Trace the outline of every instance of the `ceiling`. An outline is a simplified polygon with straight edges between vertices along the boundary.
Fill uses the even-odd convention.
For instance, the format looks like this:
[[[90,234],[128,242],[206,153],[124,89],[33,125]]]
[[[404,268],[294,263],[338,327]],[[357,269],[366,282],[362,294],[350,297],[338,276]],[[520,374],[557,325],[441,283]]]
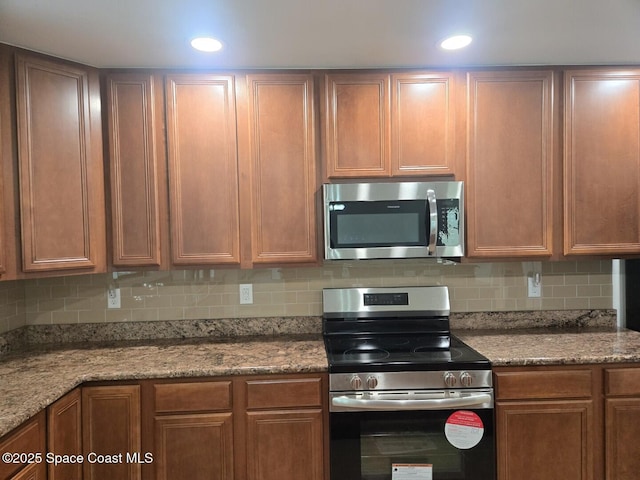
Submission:
[[[0,43],[10,44],[99,67],[232,68],[356,68],[379,67],[435,67],[489,65],[517,65],[640,64],[640,0],[193,0],[0,0]],[[463,51],[444,52],[436,45],[444,36],[460,32],[472,33],[474,42]],[[207,54],[192,51],[189,39],[202,34],[213,35],[226,45],[222,52]]]

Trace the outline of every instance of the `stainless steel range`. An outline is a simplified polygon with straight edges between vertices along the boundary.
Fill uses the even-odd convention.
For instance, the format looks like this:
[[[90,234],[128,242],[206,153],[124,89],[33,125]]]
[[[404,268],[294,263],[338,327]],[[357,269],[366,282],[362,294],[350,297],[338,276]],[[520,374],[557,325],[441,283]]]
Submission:
[[[323,293],[323,334],[329,363],[331,480],[393,480],[414,479],[495,480],[495,447],[492,379],[490,361],[451,334],[449,318],[450,308],[447,286],[423,287],[325,289]]]

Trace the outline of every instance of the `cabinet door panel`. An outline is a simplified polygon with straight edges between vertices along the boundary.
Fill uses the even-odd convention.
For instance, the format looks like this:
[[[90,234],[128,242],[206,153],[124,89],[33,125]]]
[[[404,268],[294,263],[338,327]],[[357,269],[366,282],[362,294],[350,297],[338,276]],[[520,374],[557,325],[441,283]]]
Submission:
[[[248,75],[249,97],[251,179],[252,263],[284,263],[317,261],[316,217],[315,205],[316,169],[314,111],[314,84],[312,75]]]
[[[594,432],[593,405],[591,401],[550,401],[497,403],[496,411],[498,480],[538,480],[542,478],[546,480],[593,480],[593,438]]]
[[[467,118],[469,131],[468,136],[467,189],[468,257],[488,257],[551,256],[553,244],[553,73],[545,71],[531,72],[475,72],[468,75],[469,92]]]
[[[233,448],[232,413],[219,413],[217,414],[200,414],[159,417],[155,418],[156,471],[158,480],[189,480],[194,479],[233,480]]]
[[[4,437],[0,443],[0,455],[6,453],[40,453],[44,455],[46,448],[46,416],[43,410],[40,413]],[[17,464],[0,461],[0,480],[11,479],[19,470],[34,472],[33,468],[29,467],[27,463]],[[45,462],[38,464],[31,464],[41,466],[46,471]],[[35,478],[46,478],[44,476]]]
[[[158,203],[157,155],[155,141],[155,127],[154,88],[152,76],[143,74],[113,74],[107,80],[109,131],[110,169],[112,220],[113,262],[114,266],[160,266],[160,225]]]
[[[47,408],[47,421],[48,451],[56,455],[82,455],[82,436],[81,391],[78,387]],[[82,463],[61,463],[57,465],[48,462],[48,480],[82,480]]]
[[[323,480],[323,455],[322,412],[318,410],[296,410],[275,412],[251,412],[247,414],[247,480],[296,480],[300,479],[315,480]]]
[[[170,215],[173,263],[178,265],[239,264],[239,224],[237,146],[234,80],[232,76],[196,75],[169,75],[166,80],[166,101],[170,204]]]
[[[127,453],[133,454],[141,451],[140,392],[139,385],[129,386],[105,386],[83,387],[82,392],[83,442],[84,456],[91,452],[102,455],[121,455],[125,458]],[[116,479],[123,480],[139,480],[141,476],[141,464],[124,462],[117,463],[95,462],[85,461],[83,465],[84,480]]]
[[[94,221],[104,218],[104,207],[93,194],[103,186],[95,184],[94,175],[102,173],[101,156],[96,163],[92,153],[92,144],[89,81],[88,71],[27,56],[16,55],[18,139],[23,268],[26,272],[37,271],[95,267],[98,247],[95,237],[98,233]]]
[[[640,398],[605,399],[606,409],[605,417],[606,425],[606,480],[636,480],[640,471],[640,445],[638,441],[640,437]]]
[[[565,223],[565,254],[617,254],[640,253],[640,70],[617,73],[609,71],[569,71],[565,73],[565,153],[564,157]]]
[[[426,74],[405,73],[391,75],[391,116],[392,134],[391,143],[392,175],[417,175],[454,174],[455,152],[455,97],[454,78],[452,74],[435,72]]]
[[[329,74],[325,76],[326,90],[326,144],[327,174],[328,178],[339,177],[347,177],[390,176],[389,150],[390,137],[389,118],[390,111],[389,94],[389,76],[384,74]]]

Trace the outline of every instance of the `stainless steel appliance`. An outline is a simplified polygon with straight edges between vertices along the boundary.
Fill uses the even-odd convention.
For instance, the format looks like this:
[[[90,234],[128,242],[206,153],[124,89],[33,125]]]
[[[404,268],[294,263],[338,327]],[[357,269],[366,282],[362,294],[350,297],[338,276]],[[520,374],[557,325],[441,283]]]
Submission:
[[[435,182],[357,183],[347,184],[327,184],[323,185],[324,209],[325,259],[352,259],[440,257],[456,258],[464,256],[464,207],[463,182],[441,181]]]
[[[395,480],[404,478],[466,480],[496,480],[492,375],[489,361],[451,334],[449,323],[449,296],[446,286],[418,287],[324,289],[323,294],[323,333],[329,365],[330,403],[330,450],[331,480]]]

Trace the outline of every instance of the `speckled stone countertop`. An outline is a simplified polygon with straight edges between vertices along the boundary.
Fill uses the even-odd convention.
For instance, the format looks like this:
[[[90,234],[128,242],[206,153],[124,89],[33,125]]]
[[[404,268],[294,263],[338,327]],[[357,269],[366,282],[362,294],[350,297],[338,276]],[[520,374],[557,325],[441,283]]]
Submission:
[[[8,432],[80,384],[90,381],[101,381],[158,378],[313,372],[327,371],[327,362],[323,342],[320,336],[245,337],[227,341],[195,340],[167,340],[139,342],[119,342],[89,346],[78,346],[71,344],[34,349],[28,349],[8,355],[0,363],[0,437]]]
[[[633,363],[640,362],[640,332],[625,330],[606,330],[588,327],[581,329],[559,329],[555,330],[533,329],[498,331],[494,330],[466,330],[454,332],[458,338],[488,358],[493,366],[556,365],[608,363]]]
[[[322,372],[328,368],[321,332],[320,318],[298,319],[268,319],[181,322],[154,323],[154,325],[95,326],[28,328],[4,337],[20,339],[20,347],[9,351],[0,358],[0,437],[78,385],[90,381],[131,380],[153,378],[186,377],[281,373]],[[454,334],[488,358],[495,366],[516,365],[554,365],[588,363],[640,362],[640,332],[615,329],[615,311],[563,311],[559,312],[518,312],[467,314],[451,314],[451,326]],[[64,343],[65,338],[80,343]]]

